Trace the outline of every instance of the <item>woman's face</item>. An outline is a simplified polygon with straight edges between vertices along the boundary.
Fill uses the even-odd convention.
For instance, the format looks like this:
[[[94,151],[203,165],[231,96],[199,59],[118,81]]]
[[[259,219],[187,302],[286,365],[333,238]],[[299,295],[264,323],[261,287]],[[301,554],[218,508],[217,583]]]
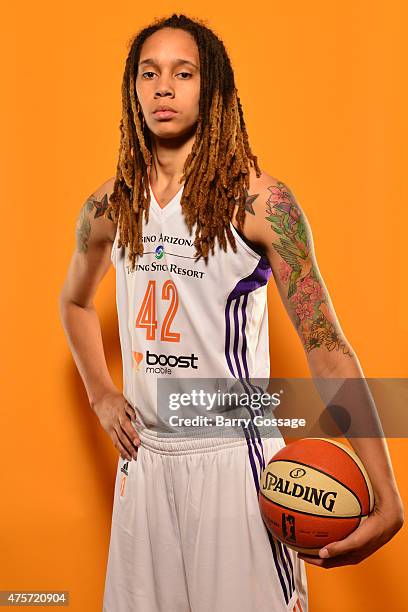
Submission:
[[[147,126],[154,136],[164,139],[170,139],[190,133],[196,125],[199,115],[200,83],[200,64],[198,47],[193,37],[182,29],[163,28],[157,31],[146,40],[142,46],[137,70],[136,91]],[[161,115],[154,111],[160,106],[167,106],[176,112],[166,115]]]

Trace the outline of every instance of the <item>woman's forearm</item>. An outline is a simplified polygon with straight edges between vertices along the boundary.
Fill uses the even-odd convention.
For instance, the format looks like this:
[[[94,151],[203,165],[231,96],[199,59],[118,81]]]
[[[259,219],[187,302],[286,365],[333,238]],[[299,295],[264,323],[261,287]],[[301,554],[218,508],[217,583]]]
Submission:
[[[340,416],[346,412],[349,418],[347,430],[344,435],[350,442],[354,450],[362,461],[367,471],[377,499],[384,501],[392,500],[399,503],[399,493],[393,470],[388,447],[374,400],[357,358],[350,359],[348,355],[339,356],[336,366],[328,372],[316,371],[312,365],[311,370],[314,377],[314,382],[330,414],[330,405],[341,408]],[[333,416],[334,422],[336,418],[334,411]]]
[[[99,318],[94,307],[83,307],[71,302],[60,299],[60,314],[62,322],[74,360],[83,381],[91,407],[107,392],[117,391],[117,388],[113,382],[108,369],[105,356]]]

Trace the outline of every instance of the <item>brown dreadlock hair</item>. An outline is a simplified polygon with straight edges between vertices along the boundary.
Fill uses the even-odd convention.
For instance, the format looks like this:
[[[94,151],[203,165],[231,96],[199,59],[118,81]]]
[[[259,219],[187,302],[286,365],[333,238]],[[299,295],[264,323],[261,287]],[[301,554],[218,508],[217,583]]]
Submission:
[[[239,207],[236,218],[238,227],[242,232],[245,215],[245,204],[249,182],[249,164],[255,168],[257,177],[261,175],[256,156],[251,151],[240,101],[235,84],[233,70],[223,43],[201,20],[193,20],[182,14],[157,20],[139,32],[131,41],[122,83],[122,116],[120,122],[121,138],[115,183],[104,216],[119,223],[119,234],[118,247],[128,246],[131,265],[134,270],[136,257],[143,254],[142,228],[143,210],[148,223],[150,200],[148,169],[152,160],[150,132],[146,125],[136,91],[135,83],[141,48],[148,37],[162,28],[181,28],[193,36],[199,49],[201,78],[200,86],[199,116],[192,150],[185,160],[182,177],[179,182],[184,184],[180,205],[191,235],[195,222],[196,226],[194,245],[196,249],[195,258],[203,257],[207,265],[209,249],[214,255],[214,242],[217,237],[222,250],[227,251],[227,237],[235,253],[237,249],[234,235],[229,227],[235,205]]]

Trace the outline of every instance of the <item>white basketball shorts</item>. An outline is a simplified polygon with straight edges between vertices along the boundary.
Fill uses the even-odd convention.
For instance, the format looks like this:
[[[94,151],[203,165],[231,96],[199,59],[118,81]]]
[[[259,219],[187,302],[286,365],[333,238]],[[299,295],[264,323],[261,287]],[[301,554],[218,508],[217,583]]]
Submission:
[[[109,551],[106,573],[103,612],[293,612],[308,612],[306,566],[295,552],[271,536],[261,517],[258,502],[259,483],[261,471],[275,453],[286,444],[281,437],[262,438],[253,434],[238,439],[202,438],[180,438],[173,440],[156,437],[143,431],[139,433],[141,441],[136,460],[128,461],[119,457],[115,485]]]

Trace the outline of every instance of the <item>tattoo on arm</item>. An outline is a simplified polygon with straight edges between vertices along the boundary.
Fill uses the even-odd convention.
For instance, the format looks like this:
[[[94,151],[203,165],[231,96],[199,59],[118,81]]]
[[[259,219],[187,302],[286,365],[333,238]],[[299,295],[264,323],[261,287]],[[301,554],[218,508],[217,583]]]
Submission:
[[[76,233],[77,247],[80,252],[87,252],[88,246],[88,242],[91,229],[91,224],[89,219],[89,215],[95,207],[94,219],[104,215],[109,203],[106,192],[101,200],[97,200],[93,194],[87,199],[82,208],[79,215],[76,228]],[[108,217],[112,220],[110,216]]]
[[[246,188],[245,189],[245,199],[246,197],[245,204],[245,210],[251,214],[255,215],[252,204],[259,194],[255,194],[251,195],[248,192]]]
[[[304,344],[305,349],[308,353],[315,348],[324,346],[330,351],[336,349],[353,356],[347,344],[342,339],[330,308],[325,290],[315,269],[310,254],[311,245],[309,235],[302,216],[302,212],[289,188],[283,182],[277,181],[276,185],[268,187],[270,193],[266,205],[267,217],[279,239],[272,245],[282,259],[278,273],[281,282],[287,291],[287,297],[294,311],[296,326]]]

